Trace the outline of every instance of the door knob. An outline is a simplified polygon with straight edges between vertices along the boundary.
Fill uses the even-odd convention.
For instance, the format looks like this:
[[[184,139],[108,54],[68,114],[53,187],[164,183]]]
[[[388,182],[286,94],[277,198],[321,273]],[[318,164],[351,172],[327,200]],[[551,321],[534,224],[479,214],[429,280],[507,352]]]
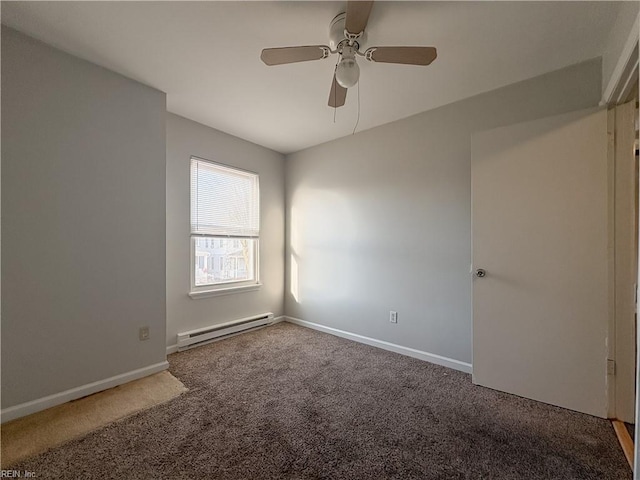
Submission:
[[[476,269],[475,273],[476,277],[481,278],[486,276],[486,270],[479,268],[481,269]]]

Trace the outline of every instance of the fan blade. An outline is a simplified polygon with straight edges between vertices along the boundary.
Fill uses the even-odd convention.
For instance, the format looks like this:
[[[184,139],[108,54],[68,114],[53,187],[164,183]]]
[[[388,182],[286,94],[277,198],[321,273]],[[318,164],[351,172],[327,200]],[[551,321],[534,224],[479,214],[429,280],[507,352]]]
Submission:
[[[373,0],[368,1],[358,0],[349,0],[347,3],[345,29],[352,34],[358,34],[364,31],[366,27],[372,6]]]
[[[299,46],[293,47],[271,48],[263,49],[260,58],[265,64],[270,66],[275,65],[285,64],[322,59],[328,57],[330,53],[329,47],[322,45],[315,45],[313,46]]]
[[[344,105],[346,100],[347,89],[339,85],[337,82],[334,73],[333,81],[331,87],[328,105],[335,108],[340,107]]]
[[[433,47],[370,47],[365,53],[365,58],[374,62],[419,65],[428,65],[436,59],[437,55],[437,50]]]

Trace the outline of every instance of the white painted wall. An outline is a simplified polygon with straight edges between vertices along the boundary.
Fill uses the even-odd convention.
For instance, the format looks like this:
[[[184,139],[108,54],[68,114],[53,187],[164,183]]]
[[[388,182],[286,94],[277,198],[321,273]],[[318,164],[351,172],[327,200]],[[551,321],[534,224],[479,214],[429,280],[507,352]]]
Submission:
[[[326,326],[469,363],[472,356],[471,321],[471,212],[470,149],[471,133],[597,105],[601,94],[601,61],[593,60],[312,148],[288,156],[286,164],[287,224],[287,285],[285,293],[285,315]],[[390,310],[398,310],[398,324],[391,324],[388,319]]]
[[[284,255],[284,158],[281,154],[176,115],[167,113],[167,252],[167,346],[176,345],[176,335],[181,332],[250,316],[270,311],[279,317],[283,312]],[[260,185],[260,281],[262,285],[259,290],[212,297],[193,299],[189,297],[190,280],[190,160],[191,155],[258,173]]]
[[[619,11],[613,27],[610,32],[609,37],[605,45],[603,57],[603,75],[602,88],[604,93],[609,85],[617,65],[629,40],[630,36],[635,36],[636,42],[638,37],[638,32],[633,32],[634,24],[640,11],[640,2],[636,1],[621,2]],[[638,26],[636,23],[635,27],[637,30]]]
[[[48,46],[2,26],[2,233],[2,408],[7,408],[165,361],[165,94]],[[140,342],[137,329],[144,324],[150,327],[151,339]]]

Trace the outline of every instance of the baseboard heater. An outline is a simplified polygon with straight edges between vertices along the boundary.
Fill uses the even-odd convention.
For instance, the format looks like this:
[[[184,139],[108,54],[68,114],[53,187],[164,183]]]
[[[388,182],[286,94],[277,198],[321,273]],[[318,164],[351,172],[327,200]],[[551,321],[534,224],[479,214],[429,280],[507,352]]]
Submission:
[[[178,351],[182,351],[219,340],[229,336],[259,328],[272,323],[274,319],[273,313],[269,312],[257,316],[245,318],[234,321],[181,333],[178,333],[177,340]]]

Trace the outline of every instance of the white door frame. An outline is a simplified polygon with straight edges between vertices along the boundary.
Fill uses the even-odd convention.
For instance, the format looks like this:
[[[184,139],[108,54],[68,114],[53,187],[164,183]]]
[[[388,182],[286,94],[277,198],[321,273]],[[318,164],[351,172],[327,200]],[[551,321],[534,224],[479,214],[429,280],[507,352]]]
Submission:
[[[609,293],[610,299],[608,345],[608,358],[614,362],[608,376],[609,405],[608,416],[625,422],[634,423],[635,413],[636,339],[635,326],[635,287],[637,283],[637,268],[638,264],[636,239],[638,219],[636,209],[636,160],[632,154],[635,142],[635,121],[636,109],[634,101],[609,109],[608,114],[609,221]]]
[[[639,47],[640,43],[640,14],[638,14],[617,63],[610,80],[603,93],[601,104],[609,106],[624,103],[635,84],[640,87],[639,71],[640,57]],[[638,352],[636,360],[636,387],[635,420],[634,465],[640,465],[640,426],[638,421],[640,417],[640,329],[636,329],[636,351]],[[637,289],[636,298],[640,298],[640,244],[637,257],[639,261]],[[633,480],[640,480],[640,468],[634,468]],[[640,232],[640,217],[637,224]],[[637,121],[640,125],[640,115]]]
[[[640,14],[638,14],[619,58],[613,71],[612,76],[604,90],[600,104],[609,106],[624,103],[635,84],[640,87],[639,69],[640,59],[639,47],[640,43]],[[640,462],[640,426],[638,421],[640,417],[640,329],[636,329],[636,376],[635,427],[634,458],[634,465],[638,466]],[[640,299],[640,244],[638,254],[638,276],[636,297]],[[640,468],[634,468],[633,480],[640,480]],[[640,235],[640,217],[637,223]],[[616,401],[610,394],[610,400]],[[640,124],[640,115],[637,122]]]

